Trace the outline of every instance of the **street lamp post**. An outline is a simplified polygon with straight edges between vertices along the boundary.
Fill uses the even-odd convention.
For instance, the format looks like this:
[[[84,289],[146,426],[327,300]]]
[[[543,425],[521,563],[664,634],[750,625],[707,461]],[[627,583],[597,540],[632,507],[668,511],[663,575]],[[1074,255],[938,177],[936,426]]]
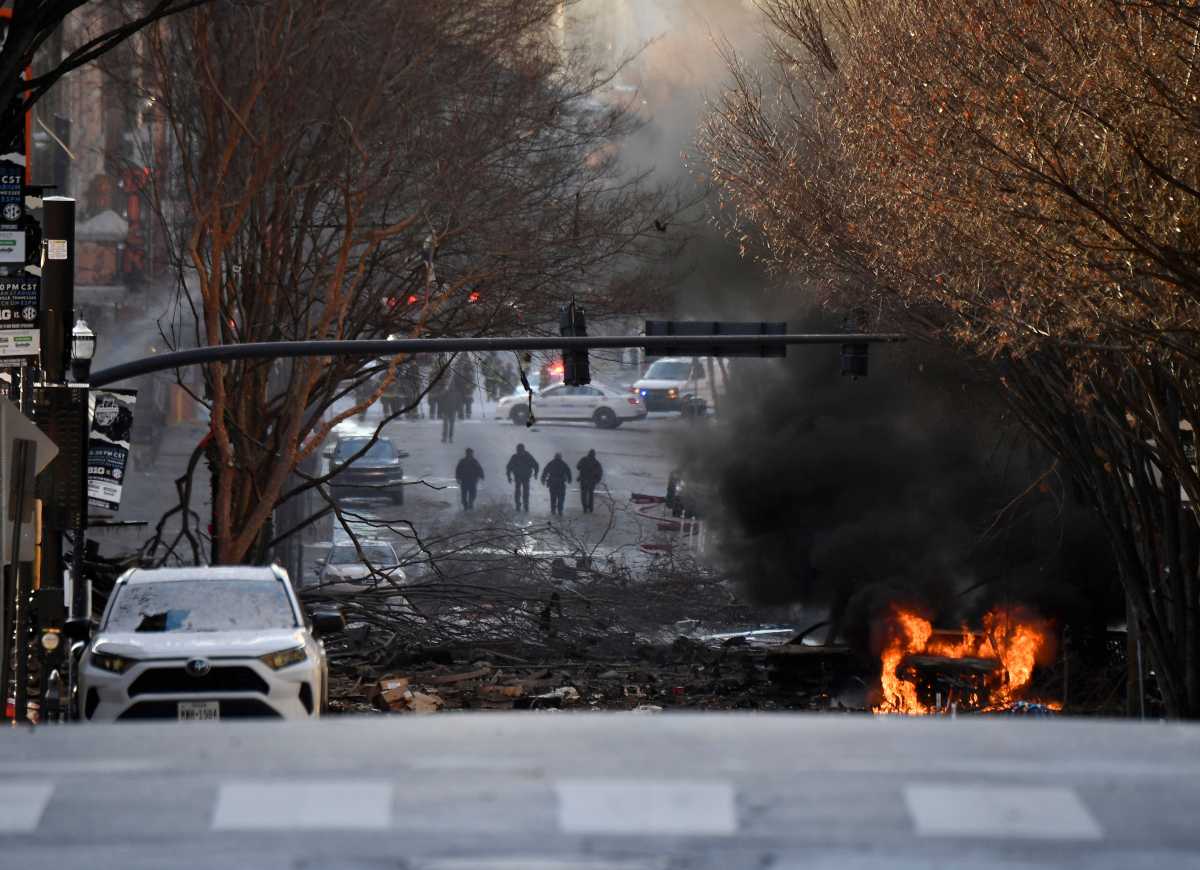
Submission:
[[[90,429],[90,413],[91,401],[89,384],[91,364],[95,354],[97,339],[94,331],[80,317],[71,331],[71,361],[74,380],[86,391],[83,406],[85,419],[81,428],[83,464],[86,469]],[[87,520],[87,500],[85,491],[82,509],[79,514],[79,522],[73,531],[74,541],[71,569],[71,598],[69,615],[72,619],[89,616],[89,598],[82,574]]]
[[[71,334],[71,358],[74,378],[78,383],[87,384],[89,380],[91,363],[95,353],[96,345],[96,335],[81,317],[76,323]]]
[[[96,335],[83,319],[79,317],[70,334],[70,360],[75,389],[81,389],[84,394],[80,412],[83,418],[79,427],[82,464],[86,478],[87,459],[91,412],[90,382],[91,366],[97,343]],[[87,619],[90,615],[90,597],[83,576],[83,563],[86,549],[87,501],[85,480],[81,482],[84,487],[82,505],[72,532],[73,544],[70,571],[71,588],[68,614],[70,620]],[[67,687],[60,687],[59,681],[52,675],[48,688],[57,698],[60,712],[65,706],[69,718],[79,713],[70,702],[76,678],[74,649],[64,650],[67,670]],[[48,708],[51,697],[47,695]]]

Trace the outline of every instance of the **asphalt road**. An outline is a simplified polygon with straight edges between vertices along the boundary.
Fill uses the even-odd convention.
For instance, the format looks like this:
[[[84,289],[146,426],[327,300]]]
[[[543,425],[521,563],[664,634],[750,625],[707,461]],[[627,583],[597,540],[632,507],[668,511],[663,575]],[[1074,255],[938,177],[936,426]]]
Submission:
[[[286,724],[255,723],[77,726],[5,731],[0,737],[0,865],[108,868],[406,868],[410,870],[724,868],[964,868],[982,870],[1023,867],[1200,868],[1200,730],[1197,726],[1042,720],[909,720],[847,716],[672,714],[659,715],[542,713],[379,718]]]
[[[663,496],[673,464],[672,443],[690,425],[718,425],[713,421],[689,425],[677,415],[655,414],[643,421],[626,423],[616,430],[602,430],[589,423],[543,423],[527,429],[492,417],[493,405],[476,403],[472,419],[457,421],[454,444],[441,442],[441,421],[427,419],[395,421],[386,425],[382,432],[410,456],[405,460],[406,504],[397,508],[382,500],[348,499],[343,502],[356,512],[372,518],[412,522],[421,534],[428,535],[483,522],[536,529],[552,522],[570,536],[595,545],[603,539],[605,546],[627,547],[656,536],[655,525],[639,518],[629,500],[634,492]],[[576,462],[593,448],[604,469],[604,480],[597,493],[595,514],[582,514],[577,484],[567,487],[566,514],[561,521],[550,516],[548,490],[536,482],[531,487],[530,512],[518,514],[513,508],[513,487],[506,481],[505,466],[519,442],[543,465],[560,451],[575,473]],[[453,469],[468,447],[472,448],[486,475],[479,489],[474,515],[464,517]],[[344,422],[339,432],[373,431],[382,417],[374,407],[365,416]],[[384,536],[364,529],[368,536]]]

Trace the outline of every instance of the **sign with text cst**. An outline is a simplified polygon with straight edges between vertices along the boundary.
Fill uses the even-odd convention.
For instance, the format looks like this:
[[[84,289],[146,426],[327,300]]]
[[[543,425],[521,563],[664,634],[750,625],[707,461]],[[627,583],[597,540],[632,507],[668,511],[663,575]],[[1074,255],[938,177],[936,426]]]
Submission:
[[[35,277],[0,277],[0,360],[11,358],[35,356],[40,353],[39,309],[40,305],[40,280]]]

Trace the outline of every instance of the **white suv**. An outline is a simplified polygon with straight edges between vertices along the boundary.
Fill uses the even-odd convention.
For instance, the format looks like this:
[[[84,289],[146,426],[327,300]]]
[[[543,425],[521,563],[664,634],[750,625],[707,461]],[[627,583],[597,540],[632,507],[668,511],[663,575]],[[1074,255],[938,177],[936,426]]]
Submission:
[[[245,717],[307,718],[319,716],[327,699],[327,664],[324,646],[315,634],[340,631],[344,623],[339,613],[316,613],[309,625],[285,572],[277,567],[227,566],[128,571],[117,580],[97,631],[82,653],[77,691],[82,719],[89,721],[160,719],[203,721]]]

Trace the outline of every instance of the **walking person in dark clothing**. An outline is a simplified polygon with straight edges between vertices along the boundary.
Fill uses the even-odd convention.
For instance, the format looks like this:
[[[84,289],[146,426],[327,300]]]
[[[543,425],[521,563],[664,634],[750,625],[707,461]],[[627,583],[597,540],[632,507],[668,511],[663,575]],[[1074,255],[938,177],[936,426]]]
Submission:
[[[483,360],[483,365],[485,393],[488,401],[498,401],[500,389],[500,362],[496,353],[492,352]]]
[[[506,471],[509,483],[515,483],[514,494],[515,506],[517,510],[529,511],[529,499],[530,479],[536,476],[539,470],[539,464],[531,454],[527,453],[523,444],[517,444],[515,453],[508,462]]]
[[[566,487],[572,480],[570,468],[562,458],[561,453],[556,453],[554,459],[547,463],[542,472],[541,481],[549,488],[552,514],[563,515]]]
[[[584,513],[594,512],[594,492],[596,487],[603,478],[603,467],[596,457],[596,451],[593,449],[577,463],[578,479],[580,488],[582,507]]]
[[[465,452],[465,456],[459,461],[456,467],[455,476],[460,488],[462,506],[464,510],[472,510],[475,502],[478,482],[486,477],[480,463],[474,458],[473,450],[469,448]]]
[[[461,410],[463,402],[461,393],[456,390],[453,383],[442,391],[438,398],[438,413],[442,420],[442,441],[453,443],[454,437],[455,422]]]
[[[459,419],[468,419],[472,417],[475,383],[474,365],[469,357],[464,357],[456,362],[452,372],[451,383],[451,389],[456,392],[459,397],[458,413]]]

